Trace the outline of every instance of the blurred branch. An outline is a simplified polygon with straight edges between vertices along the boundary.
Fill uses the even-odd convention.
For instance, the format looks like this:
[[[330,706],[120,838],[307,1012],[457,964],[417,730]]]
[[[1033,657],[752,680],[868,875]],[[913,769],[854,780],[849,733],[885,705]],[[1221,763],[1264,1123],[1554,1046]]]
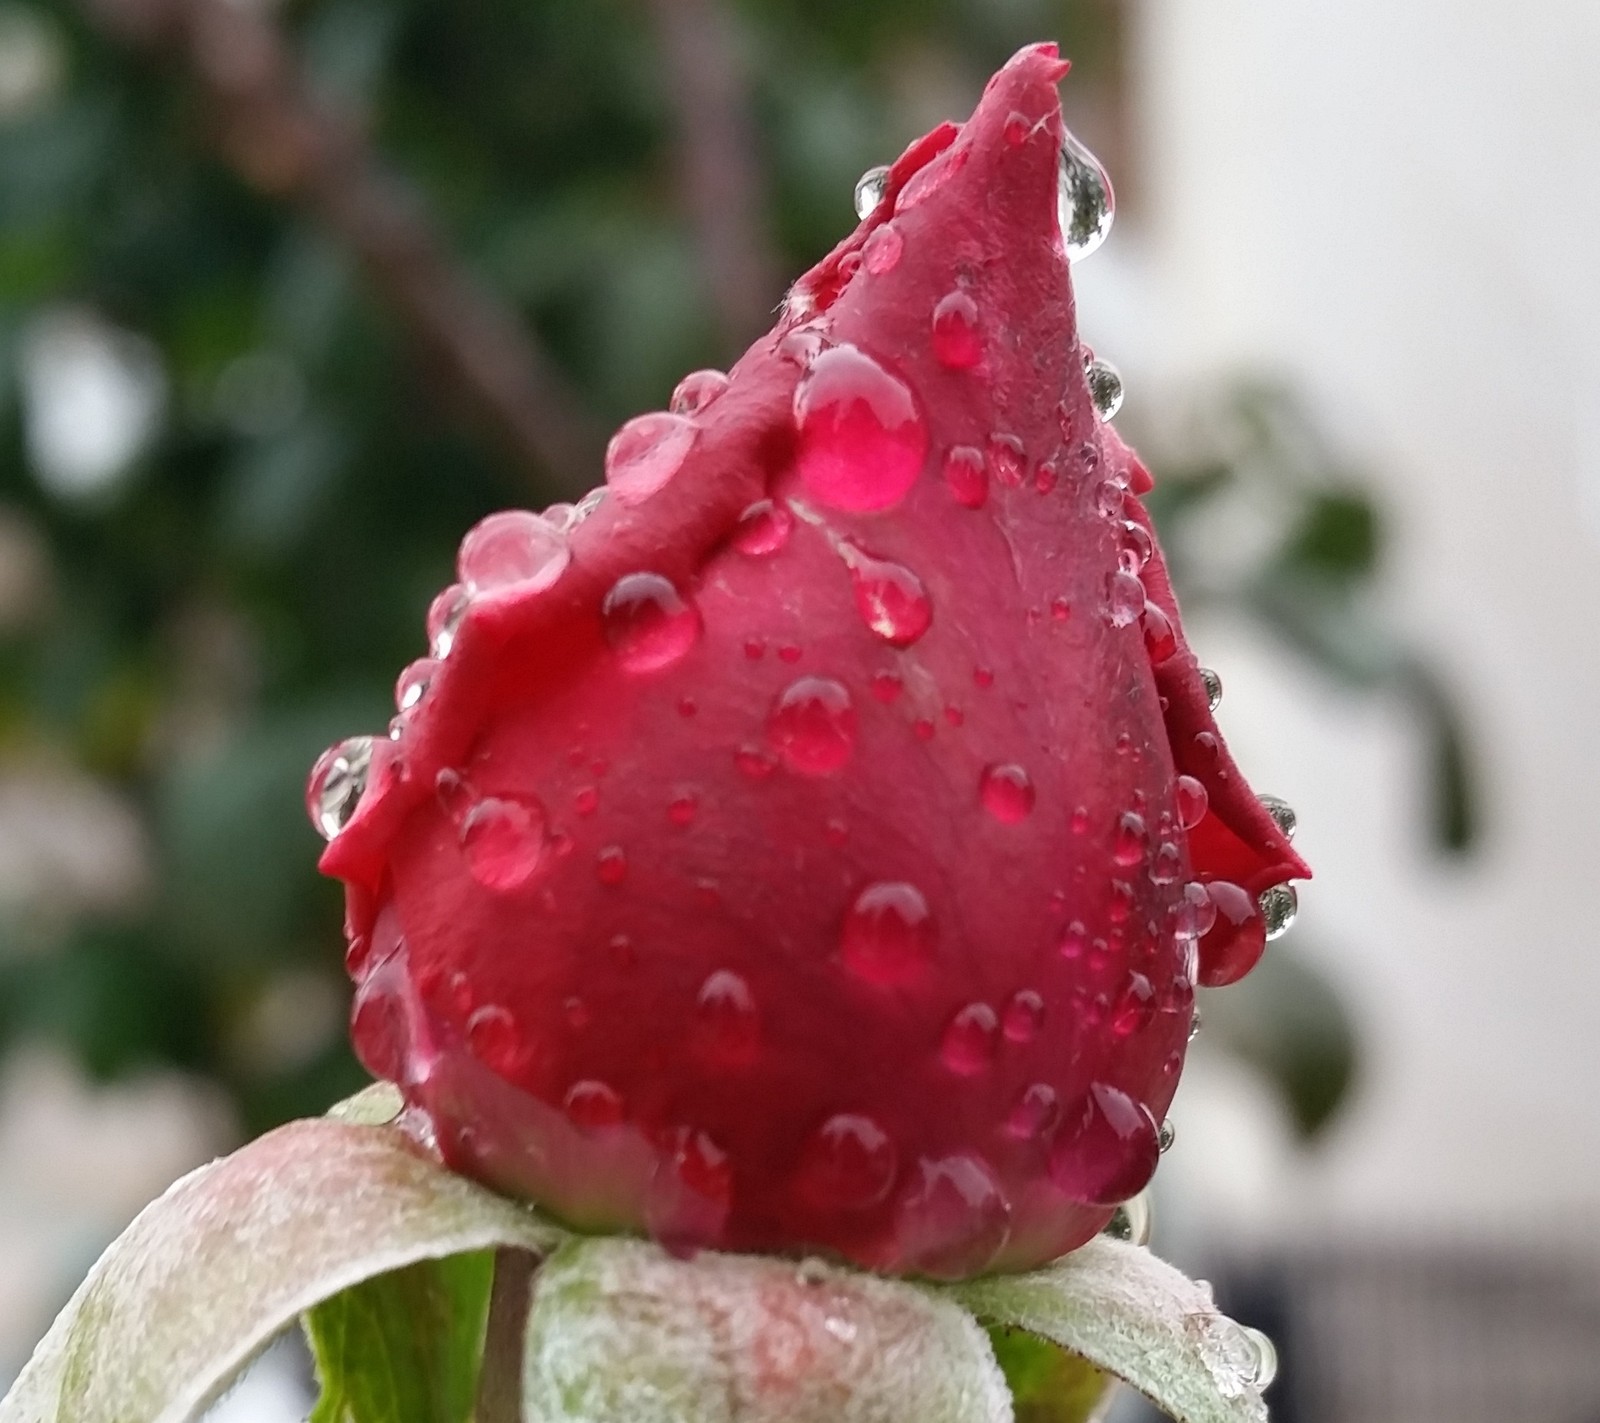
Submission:
[[[540,1262],[537,1256],[522,1250],[508,1248],[497,1250],[475,1415],[479,1423],[513,1423],[522,1417],[522,1373],[524,1344],[533,1297],[535,1275]]]
[[[521,325],[452,260],[412,193],[382,168],[354,124],[313,96],[280,30],[255,6],[219,0],[81,0],[93,18],[109,33],[185,66],[213,106],[216,143],[243,178],[268,197],[296,203],[329,229],[359,262],[385,305],[405,328],[451,399],[485,429],[538,489],[582,487],[598,467],[600,438],[581,415],[581,403]]]
[[[761,187],[748,108],[746,77],[732,23],[720,0],[648,0],[663,48],[669,96],[676,111],[681,176],[695,233],[706,291],[731,346],[738,348],[769,324],[779,288],[775,275],[777,268],[761,219]]]

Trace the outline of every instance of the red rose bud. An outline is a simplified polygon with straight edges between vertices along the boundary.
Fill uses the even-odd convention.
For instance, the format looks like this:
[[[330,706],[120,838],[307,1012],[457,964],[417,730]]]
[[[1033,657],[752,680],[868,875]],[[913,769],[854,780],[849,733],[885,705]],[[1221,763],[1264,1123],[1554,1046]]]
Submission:
[[[1111,191],[1097,165],[1064,131],[1055,86],[1067,68],[1043,45],[1024,51],[994,78],[970,123],[940,127],[862,185],[862,225],[792,289],[783,320],[729,374],[688,376],[666,412],[629,421],[610,444],[604,500],[489,518],[462,542],[459,580],[429,612],[433,657],[406,672],[391,737],[336,747],[313,778],[313,816],[331,840],[322,866],[347,882],[357,1050],[431,1120],[449,1163],[589,1229],[644,1229],[674,1247],[833,1253],[876,1270],[946,1277],[1034,1266],[1084,1242],[1150,1178],[1190,1029],[1195,980],[1225,982],[1248,968],[1272,925],[1259,897],[1307,869],[1226,753],[1140,499],[1150,476],[1109,427],[1121,381],[1078,342],[1068,264],[1105,236]]]

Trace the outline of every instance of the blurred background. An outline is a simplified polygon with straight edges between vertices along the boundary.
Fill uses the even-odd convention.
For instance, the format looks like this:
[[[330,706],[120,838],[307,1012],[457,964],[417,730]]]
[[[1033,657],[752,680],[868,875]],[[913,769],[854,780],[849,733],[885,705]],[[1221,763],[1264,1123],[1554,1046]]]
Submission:
[[[491,508],[571,498],[598,481],[604,434],[699,365],[726,365],[766,324],[787,283],[853,226],[853,182],[939,120],[968,113],[988,73],[1024,41],[1055,37],[1076,66],[1063,91],[1069,122],[1113,173],[1119,213],[1110,243],[1075,271],[1084,339],[1120,366],[1129,394],[1118,427],[1144,448],[1161,481],[1153,499],[1199,655],[1223,674],[1222,724],[1257,786],[1291,802],[1316,873],[1298,925],[1243,987],[1207,999],[1157,1197],[1157,1248],[1215,1281],[1221,1301],[1277,1337],[1285,1366],[1271,1397],[1278,1423],[1595,1423],[1600,1417],[1599,935],[1600,667],[1600,281],[1600,10],[1587,0],[1346,0],[1336,7],[1207,0],[0,0],[0,1385],[109,1238],[180,1172],[288,1117],[318,1112],[362,1081],[345,1045],[340,909],[300,803],[306,768],[331,739],[388,721],[395,672],[423,650],[422,617],[466,527]],[[237,1423],[277,1423],[304,1413],[292,1359],[226,1404]]]

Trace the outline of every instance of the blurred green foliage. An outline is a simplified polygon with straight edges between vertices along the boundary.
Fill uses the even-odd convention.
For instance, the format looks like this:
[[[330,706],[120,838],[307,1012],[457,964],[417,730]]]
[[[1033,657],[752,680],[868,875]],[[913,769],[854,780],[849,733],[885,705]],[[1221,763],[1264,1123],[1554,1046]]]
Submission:
[[[0,902],[0,1042],[39,1033],[70,1043],[97,1073],[166,1061],[206,1072],[230,1090],[248,1131],[321,1108],[360,1083],[344,1041],[339,896],[314,873],[315,844],[299,801],[307,767],[331,739],[388,721],[395,671],[422,651],[422,612],[449,575],[459,534],[490,508],[573,496],[590,478],[564,470],[536,488],[461,420],[344,250],[308,217],[252,191],[216,154],[213,114],[177,67],[129,50],[97,28],[89,0],[0,0],[0,557],[18,577],[0,577],[0,770],[43,766],[89,780],[134,812],[147,881],[113,904],[50,882]],[[675,97],[649,5],[587,0],[297,0],[246,5],[285,27],[315,86],[354,115],[369,144],[412,186],[458,258],[541,341],[601,427],[661,402],[680,373],[734,354],[711,312],[674,163]],[[1122,9],[1111,0],[748,0],[725,8],[747,76],[752,145],[759,158],[757,224],[777,274],[802,271],[848,228],[853,180],[939,118],[969,108],[987,74],[1025,40],[1055,35],[1078,65],[1066,98],[1073,123],[1116,164]],[[1159,515],[1173,530],[1253,480],[1291,511],[1274,551],[1256,570],[1209,581],[1177,563],[1185,595],[1240,601],[1339,675],[1371,687],[1418,674],[1416,663],[1344,637],[1379,553],[1380,522],[1358,483],[1297,472],[1266,437],[1225,447],[1211,465],[1169,471],[1159,492]],[[116,458],[52,455],[41,433],[51,367],[84,333],[142,378],[151,434]],[[1451,844],[1471,833],[1464,788],[1443,818]],[[1441,729],[1441,780],[1465,764]]]

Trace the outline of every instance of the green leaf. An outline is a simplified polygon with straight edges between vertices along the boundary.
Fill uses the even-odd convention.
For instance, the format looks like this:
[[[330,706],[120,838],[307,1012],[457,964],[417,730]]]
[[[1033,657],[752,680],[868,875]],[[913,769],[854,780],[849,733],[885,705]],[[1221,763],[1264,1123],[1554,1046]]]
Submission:
[[[481,1251],[448,1259],[422,1262],[363,1283],[314,1308],[307,1316],[306,1329],[316,1361],[322,1396],[308,1423],[466,1423],[471,1413],[483,1347],[495,1256]]]
[[[973,1311],[986,1325],[1019,1329],[1044,1338],[1126,1381],[1179,1423],[1266,1423],[1266,1410],[1253,1381],[1257,1347],[1242,1328],[1216,1311],[1208,1288],[1189,1279],[1142,1248],[1101,1236],[1042,1270],[1023,1275],[991,1277],[946,1287],[946,1293]]]
[[[1011,1391],[1016,1423],[1091,1423],[1113,1383],[1106,1375],[1082,1358],[1037,1335],[1016,1329],[995,1326],[989,1332],[997,1359]]]
[[[421,1262],[504,1246],[547,1255],[568,1236],[535,1215],[442,1168],[397,1132],[325,1120],[293,1123],[184,1178],[145,1211],[105,1254],[54,1325],[0,1408],[0,1423],[187,1423],[198,1416],[267,1342],[311,1308],[367,1280]]]
[[[983,1329],[955,1301],[924,1287],[808,1262],[704,1252],[690,1261],[677,1260],[651,1244],[618,1238],[573,1241],[548,1261],[539,1275],[529,1326],[524,1376],[524,1416],[545,1423],[1007,1423],[1012,1417],[1008,1392]]]

